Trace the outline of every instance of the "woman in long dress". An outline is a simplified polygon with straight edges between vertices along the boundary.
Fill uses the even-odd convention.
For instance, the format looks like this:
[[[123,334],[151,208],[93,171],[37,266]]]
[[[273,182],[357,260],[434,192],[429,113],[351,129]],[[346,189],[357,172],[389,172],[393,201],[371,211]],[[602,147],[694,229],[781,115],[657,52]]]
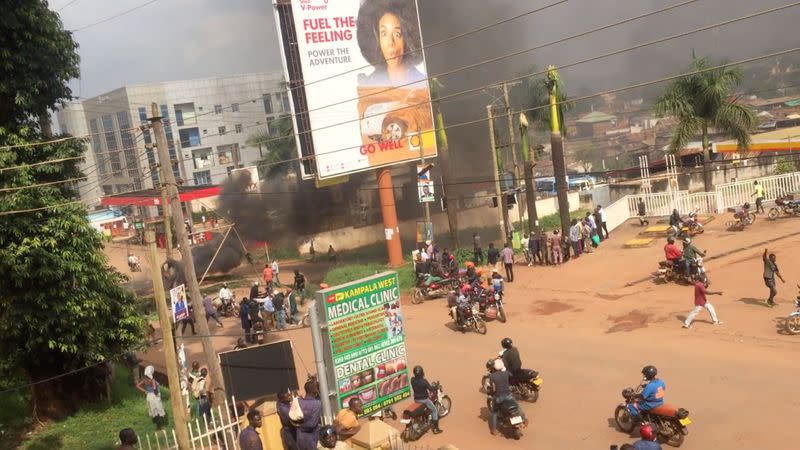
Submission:
[[[145,377],[137,383],[136,388],[145,394],[148,408],[148,413],[156,426],[158,431],[166,425],[166,415],[160,395],[160,385],[154,378],[154,367],[150,365],[145,368],[144,373]]]

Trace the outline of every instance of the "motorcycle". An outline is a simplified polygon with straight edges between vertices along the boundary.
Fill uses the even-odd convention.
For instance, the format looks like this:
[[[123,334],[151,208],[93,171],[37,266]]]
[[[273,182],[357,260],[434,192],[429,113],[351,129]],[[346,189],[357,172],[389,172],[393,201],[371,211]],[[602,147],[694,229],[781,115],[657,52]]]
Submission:
[[[680,231],[674,224],[668,230],[668,234],[671,236],[681,237],[690,236],[694,236],[704,232],[704,227],[699,221],[697,212],[695,211],[689,213],[687,218],[682,220]]]
[[[218,297],[214,297],[212,302],[221,316],[226,317],[239,317],[239,306],[233,299],[229,302],[225,302]]]
[[[503,298],[503,291],[496,291],[492,288],[490,288],[484,297],[484,301],[481,307],[481,309],[487,319],[497,319],[502,323],[506,323],[507,317],[504,309]]]
[[[756,218],[756,214],[754,212],[750,212],[750,203],[744,203],[740,210],[734,212],[734,221],[729,222],[726,224],[729,229],[736,230],[744,230],[744,228],[755,223]]]
[[[450,278],[445,278],[427,283],[428,274],[418,274],[416,286],[414,287],[411,300],[413,304],[418,304],[427,299],[445,296],[449,291],[458,287],[460,282],[456,279]]]
[[[799,293],[795,302],[796,311],[790,314],[785,320],[785,325],[787,332],[793,335],[800,334],[800,295]],[[797,288],[800,289],[800,283]]]
[[[672,261],[665,260],[659,262],[659,267],[656,273],[657,278],[667,282],[682,280],[688,283],[693,284],[698,281],[702,281],[706,286],[709,282],[709,278],[704,267],[702,258],[699,257],[690,262],[689,273],[685,273],[684,263],[683,259],[679,260],[677,268]]]
[[[780,197],[775,200],[775,207],[771,208],[768,213],[768,218],[771,220],[776,220],[781,214],[789,216],[800,216],[800,201],[791,199],[788,197]]]
[[[614,413],[614,419],[619,430],[629,434],[633,431],[639,421],[654,424],[660,441],[674,447],[679,447],[683,442],[688,432],[687,426],[693,422],[689,418],[689,412],[682,408],[677,408],[671,405],[665,404],[647,411],[640,411],[638,420],[629,411],[628,406],[641,398],[642,384],[637,389],[627,388],[622,391],[624,402],[617,406]]]
[[[512,376],[510,382],[510,389],[515,398],[522,399],[529,402],[534,403],[538,400],[539,392],[543,381],[538,372],[527,369],[523,369],[519,376]],[[487,374],[482,377],[481,386],[485,392],[489,393],[490,385],[489,372],[490,374],[494,363],[495,359],[491,359],[486,363]]]
[[[510,434],[515,440],[519,440],[522,435],[522,430],[526,425],[520,412],[518,404],[514,401],[504,401],[500,405],[496,405],[493,396],[489,395],[487,399],[487,407],[491,411],[496,410],[498,414],[498,427],[504,428],[504,434]]]
[[[453,319],[458,329],[463,332],[468,328],[472,328],[480,334],[486,335],[487,331],[486,324],[480,313],[478,303],[470,301],[467,305],[458,305],[450,309],[450,315]],[[461,314],[462,322],[463,323],[459,324],[458,317],[459,310]]]
[[[401,439],[405,442],[416,441],[432,427],[431,412],[424,404],[414,402],[403,410],[400,422],[405,425],[405,429],[401,433]],[[443,389],[440,383],[437,381],[431,384],[433,388],[429,393],[429,398],[433,403],[437,409],[438,415],[440,420],[448,415],[451,410],[452,403],[450,397],[444,393]]]
[[[141,266],[138,260],[138,259],[133,260],[129,259],[128,262],[129,270],[132,272],[141,272]]]

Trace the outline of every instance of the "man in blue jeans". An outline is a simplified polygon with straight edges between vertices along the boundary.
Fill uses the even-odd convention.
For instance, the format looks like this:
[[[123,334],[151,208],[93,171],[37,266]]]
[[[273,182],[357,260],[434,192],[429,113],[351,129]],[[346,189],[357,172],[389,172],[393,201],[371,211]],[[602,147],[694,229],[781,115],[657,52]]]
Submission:
[[[420,366],[415,366],[413,370],[413,377],[411,381],[414,397],[414,401],[417,403],[424,404],[431,412],[432,431],[435,435],[441,433],[442,431],[439,427],[439,422],[438,411],[436,407],[429,397],[429,392],[434,389],[424,377],[424,369]]]

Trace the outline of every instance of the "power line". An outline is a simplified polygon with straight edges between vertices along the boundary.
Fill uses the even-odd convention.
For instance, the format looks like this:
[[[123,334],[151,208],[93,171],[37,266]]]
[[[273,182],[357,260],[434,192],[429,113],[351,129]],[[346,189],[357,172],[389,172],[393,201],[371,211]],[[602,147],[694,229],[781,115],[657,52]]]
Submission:
[[[62,6],[55,11],[58,13],[59,13],[66,8],[77,2],[79,0],[70,0],[70,1]]]
[[[39,187],[74,182],[88,179],[87,175],[82,177],[74,178],[56,181],[36,184],[23,186],[17,186],[9,188],[4,188],[0,189],[0,193],[9,192]]]
[[[154,3],[159,0],[151,0],[145,3],[144,3],[122,12],[105,18],[93,23],[88,24],[84,26],[71,30],[69,30],[73,33],[79,32],[89,28],[115,19],[123,16]]]

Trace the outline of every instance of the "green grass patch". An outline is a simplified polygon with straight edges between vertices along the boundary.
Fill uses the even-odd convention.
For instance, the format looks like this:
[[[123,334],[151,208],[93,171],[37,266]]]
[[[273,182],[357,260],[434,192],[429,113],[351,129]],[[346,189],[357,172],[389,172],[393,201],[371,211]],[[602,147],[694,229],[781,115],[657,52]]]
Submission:
[[[377,274],[389,270],[397,270],[401,289],[410,289],[415,283],[413,268],[412,264],[408,263],[397,269],[388,269],[384,264],[355,264],[338,266],[330,270],[325,277],[323,281],[331,286],[340,285]]]
[[[119,430],[128,427],[133,428],[139,436],[140,442],[144,442],[145,435],[155,433],[155,426],[148,415],[145,397],[133,384],[130,371],[121,366],[115,366],[112,384],[112,402],[103,402],[86,406],[75,414],[63,420],[48,424],[31,438],[23,442],[21,448],[31,450],[81,449],[88,450],[104,450],[115,448]],[[169,421],[168,428],[173,426],[169,400],[169,390],[162,386],[161,395]]]

